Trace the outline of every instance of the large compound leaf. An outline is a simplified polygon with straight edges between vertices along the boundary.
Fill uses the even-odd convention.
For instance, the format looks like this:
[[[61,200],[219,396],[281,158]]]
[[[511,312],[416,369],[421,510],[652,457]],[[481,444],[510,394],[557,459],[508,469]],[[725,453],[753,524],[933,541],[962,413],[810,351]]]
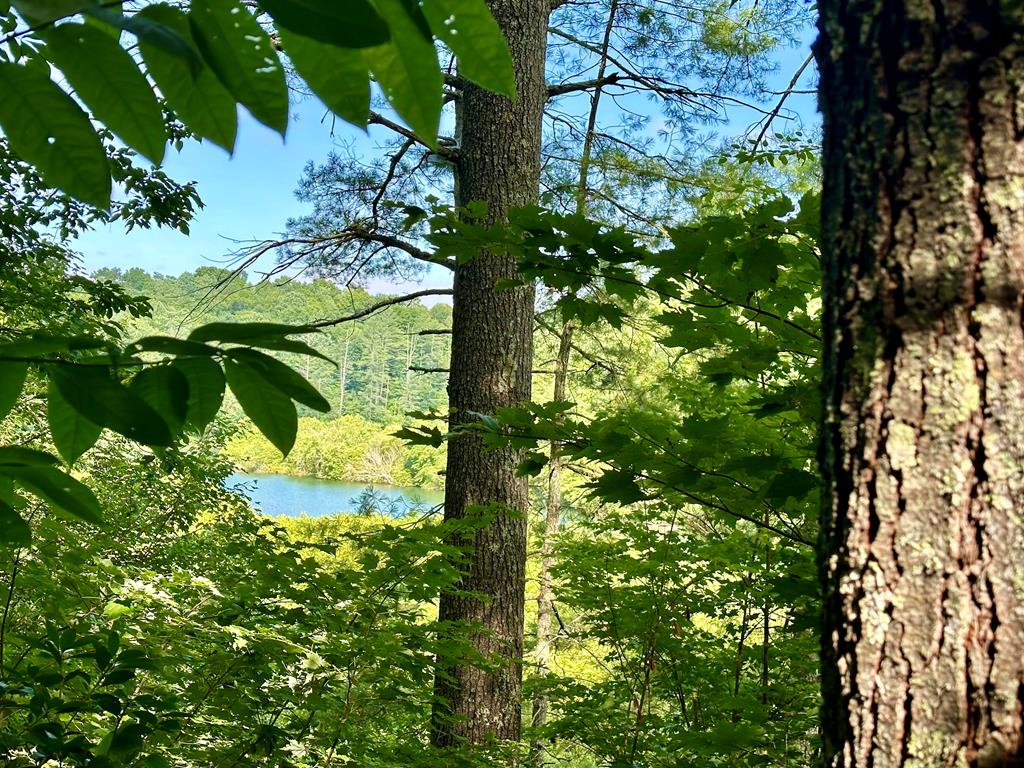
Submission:
[[[130,56],[113,38],[97,27],[81,24],[61,24],[49,30],[45,36],[47,57],[61,69],[66,79],[96,117],[128,145],[157,164],[162,162],[167,140],[167,134],[162,112],[151,87]]]
[[[28,367],[27,363],[18,361],[0,361],[0,419],[4,418],[16,404],[22,390],[27,373]]]
[[[200,432],[213,421],[221,406],[225,389],[225,378],[220,366],[208,357],[200,358],[179,358],[171,364],[186,377],[188,384],[188,396],[185,425]]]
[[[196,328],[188,336],[188,340],[201,342],[212,341],[247,343],[252,339],[263,339],[276,336],[284,336],[292,334],[300,334],[313,333],[317,330],[309,326],[298,326],[264,322],[238,323],[214,322]]]
[[[297,72],[331,111],[358,127],[366,127],[370,104],[370,90],[368,69],[363,56],[359,51],[336,47],[294,34],[279,26],[278,31],[286,52]]]
[[[37,466],[26,466],[18,467],[4,466],[2,471],[25,489],[48,502],[58,510],[83,520],[96,524],[102,523],[101,508],[93,492],[80,482],[55,467]]]
[[[74,463],[81,455],[95,444],[100,435],[102,428],[84,417],[67,402],[52,379],[49,383],[47,399],[47,419],[53,442],[57,450],[69,465]]]
[[[280,361],[266,354],[248,348],[230,349],[227,353],[235,362],[247,366],[289,397],[317,411],[326,412],[330,410],[330,403],[307,381],[296,371]]]
[[[35,166],[47,183],[85,202],[104,208],[109,207],[111,190],[110,170],[103,147],[88,118],[71,97],[50,80],[48,76],[36,69],[8,63],[0,63],[0,125],[11,147],[21,158]]]
[[[283,67],[265,31],[248,11],[234,0],[194,0],[189,16],[194,37],[205,60],[236,100],[247,108],[257,120],[284,135],[288,119],[288,96]]]
[[[147,402],[111,377],[108,367],[99,365],[50,365],[47,372],[67,402],[80,414],[99,426],[109,428],[137,442],[150,446],[169,446],[173,441],[173,435],[167,423]]]
[[[388,43],[364,50],[365,62],[378,81],[386,97],[406,123],[430,146],[436,145],[438,124],[441,110],[443,77],[438,63],[437,52],[431,39],[424,35],[422,15],[415,4],[413,9],[402,0],[377,0],[377,4],[389,24],[391,39]]]
[[[367,0],[348,0],[344,3],[339,3],[335,0],[258,0],[260,6],[270,14],[279,30],[283,28],[305,38],[345,48],[361,48],[384,43],[389,39],[388,26]],[[291,52],[285,44],[286,51]]]
[[[92,5],[94,0],[14,0],[12,4],[29,24],[39,26],[56,20],[74,15]]]
[[[166,423],[176,432],[180,430],[186,420],[189,395],[189,384],[187,378],[179,369],[166,365],[162,365],[145,369],[136,375],[129,384],[129,390],[138,396],[157,412]]]
[[[0,542],[17,546],[23,546],[29,544],[31,540],[31,528],[27,523],[10,504],[0,499]]]
[[[169,51],[166,47],[148,38],[140,38],[139,47],[148,71],[168,103],[178,116],[197,136],[207,139],[229,151],[233,150],[237,129],[237,109],[235,100],[210,68],[201,65],[195,72],[188,59]],[[181,10],[162,4],[154,4],[144,8],[133,18],[149,20],[173,31],[190,44],[195,45],[187,16]]]
[[[286,456],[294,445],[297,430],[297,415],[295,407],[290,398],[251,367],[226,359],[223,364],[227,382],[245,413],[265,437]]]
[[[512,60],[504,36],[483,0],[423,0],[422,10],[435,36],[444,42],[458,58],[459,74],[488,89],[514,98],[516,91],[516,81]]]

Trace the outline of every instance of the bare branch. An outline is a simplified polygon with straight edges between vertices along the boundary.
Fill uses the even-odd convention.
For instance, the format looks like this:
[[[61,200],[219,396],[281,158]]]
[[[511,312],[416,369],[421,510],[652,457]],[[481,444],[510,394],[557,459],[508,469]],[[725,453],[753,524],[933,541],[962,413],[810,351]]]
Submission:
[[[442,295],[452,295],[453,291],[449,289],[425,289],[415,292],[383,300],[350,315],[332,320],[322,320],[309,324],[309,327],[316,328],[332,327],[348,322],[364,318],[369,316],[389,307],[415,300],[425,296]]]
[[[805,70],[813,60],[814,54],[810,53],[794,74],[787,88],[782,94],[774,109],[764,118],[764,123],[752,147],[751,152],[756,152],[770,127],[773,121],[779,114],[788,97],[792,94],[800,78]]]
[[[458,160],[458,151],[449,146],[438,145],[436,149],[430,146],[426,141],[413,131],[391,120],[376,112],[370,111],[367,123],[388,128],[396,133],[425,147],[434,153],[453,163]]]
[[[588,90],[617,83],[623,78],[622,73],[614,72],[606,76],[583,81],[554,84],[549,85],[547,89],[549,98],[553,98],[565,94]]]

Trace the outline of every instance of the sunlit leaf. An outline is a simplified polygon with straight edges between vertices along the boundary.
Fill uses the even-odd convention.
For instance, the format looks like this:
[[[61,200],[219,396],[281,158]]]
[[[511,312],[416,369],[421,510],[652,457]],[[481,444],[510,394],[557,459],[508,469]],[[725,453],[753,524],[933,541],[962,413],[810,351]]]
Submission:
[[[55,467],[26,466],[5,468],[4,473],[14,478],[17,483],[30,492],[46,501],[58,510],[83,520],[96,524],[102,523],[101,509],[95,495],[85,485]]]
[[[283,28],[303,38],[345,48],[362,48],[387,42],[389,36],[388,26],[367,0],[348,0],[344,3],[338,3],[331,0],[258,0],[260,6],[270,14],[279,30]]]
[[[516,83],[512,60],[504,36],[483,0],[423,0],[422,9],[435,36],[444,42],[458,58],[459,74],[490,90],[514,97],[516,92]]]
[[[171,364],[184,375],[188,384],[188,397],[185,424],[190,427],[200,431],[213,421],[221,406],[225,389],[225,378],[220,366],[210,358],[179,358]]]
[[[288,122],[288,95],[283,67],[268,35],[245,7],[233,0],[193,0],[189,16],[194,38],[205,60],[231,94],[258,120],[284,136]]]
[[[363,56],[359,51],[336,47],[294,34],[284,29],[278,31],[286,52],[296,70],[310,88],[333,112],[352,124],[361,127],[366,127],[370,104],[369,72]]]
[[[189,382],[181,370],[167,364],[144,369],[130,381],[129,390],[138,396],[155,410],[175,432],[181,429],[186,419],[189,396]]]
[[[109,428],[144,445],[155,446],[169,446],[173,441],[173,436],[168,425],[152,407],[136,394],[112,378],[107,367],[96,365],[50,365],[47,371],[66,401],[83,416],[98,425]]]
[[[294,444],[297,431],[297,414],[292,400],[251,368],[228,359],[223,363],[227,382],[245,413],[259,430],[284,456],[289,453]]]
[[[96,27],[83,24],[60,24],[45,33],[47,57],[61,69],[66,79],[95,116],[128,145],[157,164],[162,162],[167,140],[167,135],[162,112],[150,86],[131,57],[116,41]]]
[[[379,83],[386,97],[405,122],[430,146],[436,146],[438,125],[442,104],[442,91],[443,79],[433,42],[424,35],[420,24],[401,0],[378,0],[378,5],[389,24],[392,38],[388,43],[364,50],[365,61]]]
[[[229,151],[233,150],[237,128],[237,109],[235,99],[221,83],[212,70],[200,63],[197,69],[190,64],[188,59],[171,51],[151,38],[140,38],[139,48],[149,73],[156,83],[167,102],[185,124],[199,137],[207,139]],[[145,6],[135,17],[151,21],[173,31],[190,46],[195,46],[187,16],[181,10],[162,4]]]
[[[251,349],[241,348],[229,350],[228,355],[236,362],[246,366],[289,397],[317,411],[326,412],[330,410],[330,405],[317,390],[296,371],[273,357]]]
[[[38,70],[0,61],[0,126],[14,151],[38,169],[46,182],[74,197],[102,208],[109,206],[111,189],[110,170],[103,147],[88,118],[72,98]]]
[[[7,415],[17,402],[22,390],[27,373],[28,367],[27,363],[16,361],[0,361],[0,419]]]

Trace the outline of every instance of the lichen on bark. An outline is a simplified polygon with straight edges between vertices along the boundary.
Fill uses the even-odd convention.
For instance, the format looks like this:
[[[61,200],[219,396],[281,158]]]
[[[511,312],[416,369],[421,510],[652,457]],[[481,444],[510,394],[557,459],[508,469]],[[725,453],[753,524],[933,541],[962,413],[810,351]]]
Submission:
[[[989,0],[834,0],[822,3],[819,47],[824,123],[825,402],[821,456],[825,485],[820,566],[824,596],[823,673],[824,759],[829,766],[994,766],[1023,764],[1024,656],[1024,530],[1019,512],[1024,506],[1024,172],[1024,90],[1024,3]]]

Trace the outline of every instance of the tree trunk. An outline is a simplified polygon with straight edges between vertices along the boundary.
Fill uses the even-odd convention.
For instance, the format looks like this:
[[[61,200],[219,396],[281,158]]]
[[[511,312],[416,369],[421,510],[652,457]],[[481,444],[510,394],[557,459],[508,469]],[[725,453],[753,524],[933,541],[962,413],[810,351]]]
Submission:
[[[561,518],[562,464],[559,441],[552,441],[550,448],[547,503],[545,521],[542,537],[540,570],[538,576],[536,643],[534,656],[536,676],[541,679],[549,673],[551,650],[555,634],[552,623],[554,611],[554,593],[551,573],[554,565],[554,540],[559,530]],[[574,326],[570,323],[564,323],[560,335],[558,352],[555,367],[552,402],[565,401],[566,384]],[[549,704],[546,692],[541,691],[533,699],[531,725],[537,729],[547,724]],[[533,766],[544,765],[544,741],[536,737],[531,744],[530,761]]]
[[[478,529],[459,590],[441,594],[438,618],[446,622],[468,622],[478,626],[471,639],[477,652],[499,662],[487,669],[439,654],[431,738],[437,746],[484,743],[493,740],[518,740],[521,728],[521,690],[526,543],[527,481],[515,474],[522,452],[511,449],[485,450],[476,436],[464,435],[449,441],[444,505],[446,519],[460,519],[485,514],[491,521]],[[535,203],[539,186],[542,113],[546,97],[544,70],[549,3],[545,0],[489,0],[488,4],[509,43],[517,76],[517,98],[513,101],[467,83],[458,105],[459,157],[456,166],[456,202],[486,201],[489,221],[501,221],[510,208]],[[474,415],[527,401],[531,396],[533,288],[500,289],[495,283],[518,276],[515,256],[482,253],[456,268],[454,279],[451,364],[448,388],[452,427],[478,418]]]
[[[349,348],[352,335],[351,332],[345,341],[342,362],[339,368],[339,387],[340,391],[339,400],[339,414],[344,415],[346,390],[347,390],[348,365]]]
[[[1024,3],[992,0],[831,0],[822,4],[820,61],[824,122],[825,403],[821,453],[825,483],[821,568],[824,592],[823,679],[824,759],[829,766],[1023,766],[1024,654],[1024,238]]]

